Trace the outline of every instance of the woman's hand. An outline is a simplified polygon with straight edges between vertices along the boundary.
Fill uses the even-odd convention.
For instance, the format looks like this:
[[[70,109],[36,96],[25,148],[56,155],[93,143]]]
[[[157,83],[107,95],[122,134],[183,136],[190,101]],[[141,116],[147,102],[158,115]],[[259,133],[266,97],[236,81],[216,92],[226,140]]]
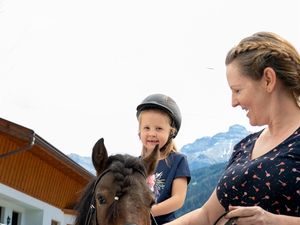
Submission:
[[[266,211],[260,207],[258,206],[243,207],[241,206],[229,206],[229,211],[225,217],[225,218],[229,219],[231,218],[235,218],[235,224],[240,225],[267,225],[278,224],[278,221],[276,221],[276,215]]]

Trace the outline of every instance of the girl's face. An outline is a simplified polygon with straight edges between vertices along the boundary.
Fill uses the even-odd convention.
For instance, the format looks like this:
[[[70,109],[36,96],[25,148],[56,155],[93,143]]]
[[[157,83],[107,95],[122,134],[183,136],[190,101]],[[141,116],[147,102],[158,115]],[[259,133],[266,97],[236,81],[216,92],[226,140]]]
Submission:
[[[235,63],[232,63],[227,66],[227,80],[232,92],[232,106],[234,107],[239,106],[246,111],[249,121],[252,126],[260,126],[266,124],[267,118],[268,99],[267,97],[263,79],[256,81],[245,75],[241,74],[238,67]]]
[[[163,147],[167,142],[171,131],[170,120],[169,116],[165,113],[158,110],[146,110],[141,112],[139,119],[139,135],[142,143],[147,152],[145,152],[146,155],[150,154],[153,150],[156,145],[159,144],[159,148]]]

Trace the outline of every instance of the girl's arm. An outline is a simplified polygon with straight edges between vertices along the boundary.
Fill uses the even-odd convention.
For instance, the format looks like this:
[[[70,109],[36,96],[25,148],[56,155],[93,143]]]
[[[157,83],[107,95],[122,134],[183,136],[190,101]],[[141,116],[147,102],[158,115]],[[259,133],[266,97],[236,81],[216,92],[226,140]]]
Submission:
[[[172,185],[172,192],[171,197],[162,202],[159,203],[152,206],[151,211],[153,215],[154,216],[158,216],[167,214],[175,211],[179,209],[183,206],[186,197],[187,189],[187,178],[185,177],[181,177],[174,179]]]

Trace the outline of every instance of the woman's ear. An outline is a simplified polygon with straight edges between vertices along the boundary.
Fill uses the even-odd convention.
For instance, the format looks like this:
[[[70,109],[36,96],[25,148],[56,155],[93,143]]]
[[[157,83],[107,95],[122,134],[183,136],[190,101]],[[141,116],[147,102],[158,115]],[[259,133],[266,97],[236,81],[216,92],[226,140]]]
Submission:
[[[268,93],[272,92],[274,89],[276,84],[277,78],[276,72],[275,72],[273,68],[269,67],[266,67],[263,72],[263,76],[262,80],[263,78],[265,88]]]

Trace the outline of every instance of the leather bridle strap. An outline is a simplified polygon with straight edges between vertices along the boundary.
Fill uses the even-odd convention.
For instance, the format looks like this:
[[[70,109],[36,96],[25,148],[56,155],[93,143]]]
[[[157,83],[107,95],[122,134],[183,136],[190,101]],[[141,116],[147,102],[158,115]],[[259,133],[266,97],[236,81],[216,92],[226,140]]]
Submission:
[[[89,210],[87,214],[86,220],[84,225],[90,225],[91,220],[96,210],[95,205],[95,200],[94,202],[95,196],[95,190],[97,185],[103,176],[110,171],[112,170],[110,169],[106,169],[101,173],[95,182],[92,191],[92,198],[90,204]],[[138,169],[135,170],[140,173],[145,179],[147,178],[145,173]],[[154,218],[151,213],[151,215],[156,224],[157,225],[157,224]],[[96,219],[96,224],[98,224],[97,220]],[[97,217],[97,213],[96,211],[96,215]]]
[[[96,210],[95,205],[94,199],[95,191],[97,185],[103,176],[111,170],[109,169],[107,169],[103,171],[99,176],[95,182],[92,190],[92,198],[90,204],[90,206],[86,217],[85,224],[83,225],[90,225],[91,220]]]
[[[152,220],[154,221],[155,225],[158,225],[157,220],[156,222],[155,218],[151,212],[150,212]]]

